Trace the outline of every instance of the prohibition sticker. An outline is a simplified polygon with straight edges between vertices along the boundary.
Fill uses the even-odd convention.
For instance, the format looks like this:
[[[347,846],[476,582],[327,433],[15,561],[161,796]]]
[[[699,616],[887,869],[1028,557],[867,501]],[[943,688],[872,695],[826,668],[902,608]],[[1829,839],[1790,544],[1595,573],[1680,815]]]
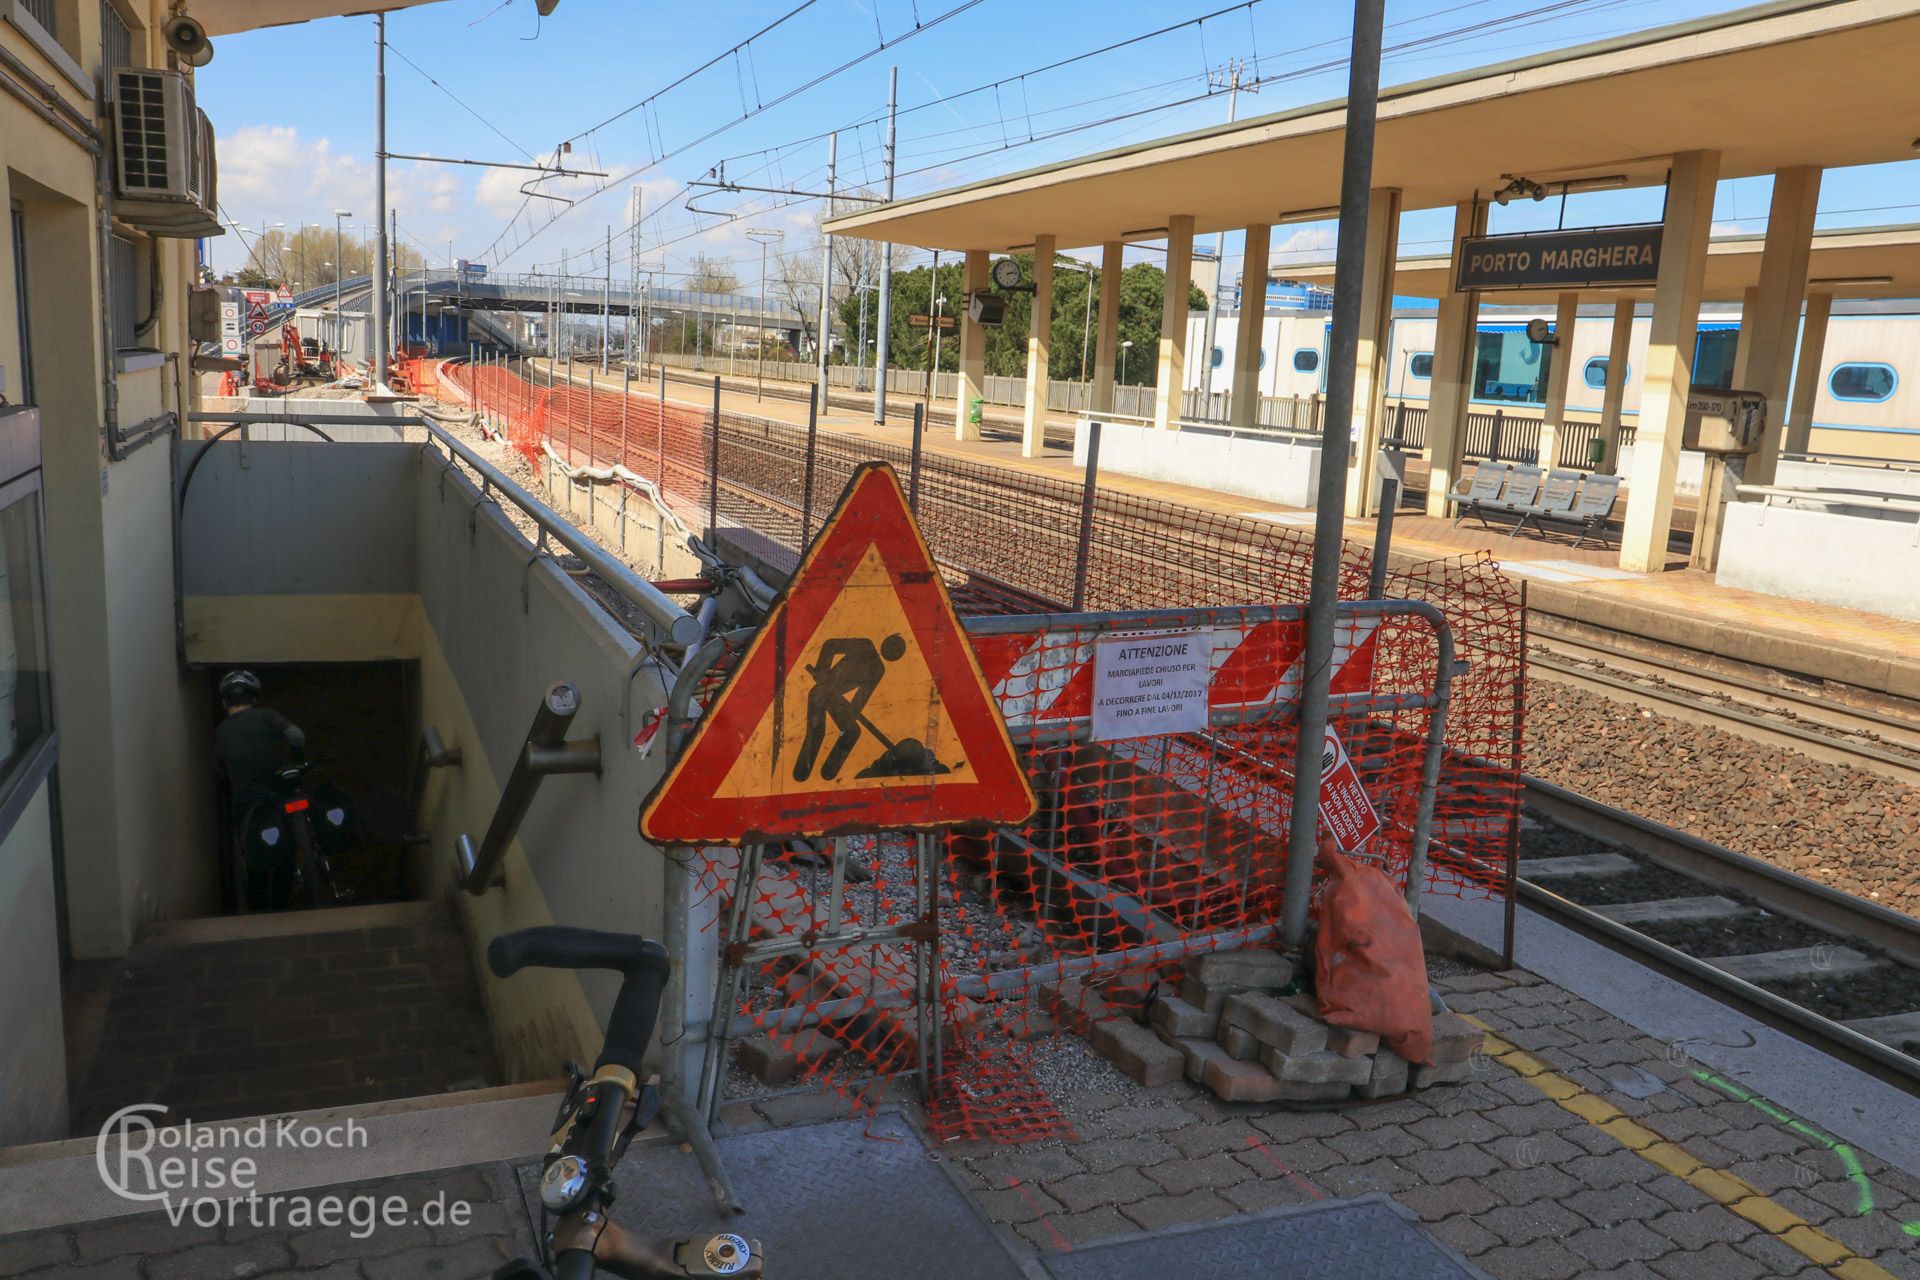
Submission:
[[[1366,792],[1361,778],[1335,728],[1327,726],[1322,759],[1323,769],[1318,806],[1321,819],[1344,853],[1354,853],[1381,829],[1381,824]]]
[[[1091,738],[1096,742],[1203,730],[1207,727],[1212,648],[1211,628],[1174,632],[1151,632],[1101,636],[1096,643],[1091,715]]]

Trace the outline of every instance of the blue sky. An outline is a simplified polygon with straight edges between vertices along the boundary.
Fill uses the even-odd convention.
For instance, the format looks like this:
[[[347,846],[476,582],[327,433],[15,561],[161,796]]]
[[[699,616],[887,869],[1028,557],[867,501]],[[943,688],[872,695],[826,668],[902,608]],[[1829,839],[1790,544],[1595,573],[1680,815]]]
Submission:
[[[540,21],[531,0],[445,0],[388,16],[389,150],[494,161],[544,160],[570,138],[569,166],[613,175],[540,183],[575,204],[523,197],[524,172],[393,161],[388,192],[403,234],[437,265],[452,255],[489,261],[497,271],[603,270],[608,227],[616,278],[627,272],[630,189],[642,188],[641,259],[679,273],[697,253],[725,263],[753,288],[761,259],[748,227],[783,231],[774,253],[811,246],[818,202],[709,191],[688,209],[685,184],[722,162],[735,182],[818,190],[825,179],[825,132],[840,128],[840,184],[879,184],[888,66],[900,67],[899,195],[926,191],[1224,120],[1224,72],[1236,60],[1266,82],[1239,100],[1241,118],[1342,95],[1350,8],[1321,0],[1257,0],[1226,12],[1227,0],[817,0],[705,71],[673,83],[798,8],[804,0],[562,0],[554,16]],[[220,138],[222,206],[236,222],[332,225],[336,208],[371,220],[374,20],[356,16],[223,37],[197,85]],[[1388,85],[1739,7],[1709,0],[1388,0],[1384,82]],[[1829,172],[1822,186],[1822,226],[1920,221],[1920,190],[1911,165]],[[1657,218],[1657,191],[1575,196],[1569,224]],[[1719,231],[1762,229],[1770,180],[1723,183],[1715,212]],[[1304,226],[1277,238],[1275,263],[1330,257],[1331,226]],[[1450,213],[1419,210],[1402,223],[1403,252],[1424,252],[1445,243]],[[1495,231],[1554,221],[1552,202],[1495,210]],[[1181,22],[1181,29],[1048,72],[1037,68]],[[215,265],[238,265],[242,236],[213,244]],[[803,88],[863,54],[866,60]]]

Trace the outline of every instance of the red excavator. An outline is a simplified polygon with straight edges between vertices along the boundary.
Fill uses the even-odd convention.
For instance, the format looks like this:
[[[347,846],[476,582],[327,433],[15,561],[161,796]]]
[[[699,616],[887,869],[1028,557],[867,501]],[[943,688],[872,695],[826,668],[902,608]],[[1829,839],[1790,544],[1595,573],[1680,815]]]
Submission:
[[[333,382],[337,376],[334,355],[330,350],[313,339],[302,339],[294,322],[288,321],[281,326],[281,358],[273,373],[273,381],[282,386],[290,386],[298,382]]]

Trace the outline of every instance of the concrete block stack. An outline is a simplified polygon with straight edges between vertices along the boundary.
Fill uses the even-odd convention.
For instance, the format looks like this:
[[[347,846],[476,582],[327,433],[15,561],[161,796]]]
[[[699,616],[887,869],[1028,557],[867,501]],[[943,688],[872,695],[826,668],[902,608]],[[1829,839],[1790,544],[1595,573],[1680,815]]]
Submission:
[[[1313,996],[1278,994],[1297,978],[1293,961],[1272,951],[1246,950],[1195,957],[1177,994],[1161,994],[1149,1004],[1145,1026],[1115,1014],[1092,1021],[1088,1035],[1093,1044],[1131,1078],[1149,1085],[1166,1083],[1181,1076],[1202,1084],[1226,1102],[1330,1102],[1352,1097],[1372,1099],[1466,1079],[1484,1034],[1451,1011],[1434,1014],[1433,1065],[1409,1063],[1382,1045],[1375,1034],[1330,1026],[1320,1019]]]

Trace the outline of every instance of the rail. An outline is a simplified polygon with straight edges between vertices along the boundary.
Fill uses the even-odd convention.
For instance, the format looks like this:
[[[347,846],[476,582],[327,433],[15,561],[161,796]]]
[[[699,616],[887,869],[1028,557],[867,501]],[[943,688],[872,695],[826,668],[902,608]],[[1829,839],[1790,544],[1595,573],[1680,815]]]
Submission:
[[[1920,924],[1899,912],[1833,889],[1769,864],[1527,775],[1526,804],[1550,820],[1589,837],[1628,848],[1666,871],[1745,894],[1769,911],[1831,933],[1843,941],[1864,941],[1883,950],[1897,963],[1920,964]],[[1557,916],[1589,934],[1737,1005],[1743,1005],[1815,1044],[1861,1064],[1909,1091],[1920,1090],[1920,1062],[1906,1052],[1696,956],[1523,878],[1518,887],[1528,905]]]
[[[1861,491],[1804,489],[1783,486],[1742,484],[1737,486],[1737,493],[1744,497],[1758,497],[1771,506],[1775,500],[1810,503],[1823,506],[1865,507],[1920,516],[1920,499],[1897,497]]]
[[[456,840],[455,884],[473,896],[483,896],[487,891],[504,883],[502,868],[505,855],[545,777],[590,772],[599,777],[602,767],[600,738],[568,740],[565,735],[581,706],[580,693],[570,684],[562,683],[552,686],[543,697],[476,854],[470,836],[463,833]]]
[[[442,426],[423,416],[370,417],[365,415],[269,414],[242,412],[199,412],[189,418],[196,423],[222,423],[234,428],[255,424],[316,426],[377,424],[421,427],[430,439],[481,477],[483,497],[504,496],[536,524],[543,540],[550,536],[578,558],[592,573],[640,611],[651,643],[683,650],[699,642],[703,635],[699,621],[631,568],[608,554],[601,546]],[[191,464],[178,501],[183,506],[192,471]]]

